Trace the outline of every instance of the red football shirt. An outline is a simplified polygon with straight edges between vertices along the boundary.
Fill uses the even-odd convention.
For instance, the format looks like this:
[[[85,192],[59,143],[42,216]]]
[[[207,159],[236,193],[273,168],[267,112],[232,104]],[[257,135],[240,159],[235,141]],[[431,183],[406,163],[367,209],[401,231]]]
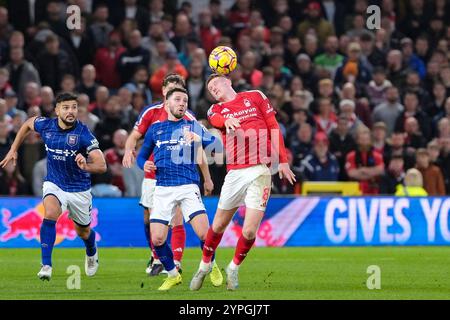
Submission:
[[[135,124],[134,129],[136,130],[144,136],[151,125],[158,122],[162,122],[168,120],[168,114],[164,107],[164,103],[160,102],[150,106],[145,109],[141,114]],[[156,175],[154,171],[152,172],[145,172],[145,178],[150,179],[156,179]],[[191,120],[196,120],[196,118],[191,114],[189,110],[185,113],[184,119]],[[153,161],[153,153],[148,160]]]
[[[365,195],[374,195],[379,194],[379,179],[374,179],[368,180],[362,180],[359,182],[361,191]],[[356,159],[356,151],[352,151],[347,155],[346,159],[346,163],[345,165],[347,172],[353,169],[357,169],[358,165]],[[380,166],[380,165],[384,167],[383,157],[380,153],[373,149],[373,154],[374,166]],[[368,166],[368,152],[361,152],[361,158],[362,166]]]
[[[269,164],[271,160],[272,139],[279,139],[278,147],[274,146],[279,155],[281,164],[287,162],[283,139],[280,132],[278,125],[275,119],[275,112],[266,96],[258,90],[244,92],[238,93],[232,101],[214,104],[208,111],[208,119],[213,126],[221,130],[226,151],[227,167],[228,170],[250,167],[259,164]],[[235,118],[239,120],[241,127],[233,132],[227,134],[223,123],[229,118]]]

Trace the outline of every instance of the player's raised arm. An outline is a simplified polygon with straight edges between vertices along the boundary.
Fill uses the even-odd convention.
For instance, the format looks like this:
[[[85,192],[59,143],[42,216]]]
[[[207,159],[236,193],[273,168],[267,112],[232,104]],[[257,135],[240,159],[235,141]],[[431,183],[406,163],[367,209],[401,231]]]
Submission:
[[[212,126],[216,128],[221,129],[225,128],[227,132],[228,133],[235,130],[240,126],[239,120],[235,118],[226,118],[221,115],[215,104],[208,110],[208,120],[211,124]]]
[[[134,162],[135,162],[136,154],[136,148],[137,142],[141,139],[142,135],[138,130],[135,129],[134,128],[128,137],[125,144],[125,151],[122,163],[124,167],[129,168],[131,168]]]
[[[152,136],[152,132],[151,130],[146,134],[144,142],[137,157],[136,161],[139,167],[143,170],[150,169],[154,170],[157,168],[153,166],[155,165],[149,166],[150,165],[145,166],[146,163],[148,159],[153,152],[154,146],[154,141]]]
[[[0,163],[0,166],[3,168],[12,160],[15,167],[17,160],[17,152],[19,148],[30,131],[35,131],[35,121],[37,117],[32,117],[25,121],[25,122],[21,127],[18,132],[12,145],[11,146],[9,151],[5,157]],[[46,118],[41,118],[44,119]]]

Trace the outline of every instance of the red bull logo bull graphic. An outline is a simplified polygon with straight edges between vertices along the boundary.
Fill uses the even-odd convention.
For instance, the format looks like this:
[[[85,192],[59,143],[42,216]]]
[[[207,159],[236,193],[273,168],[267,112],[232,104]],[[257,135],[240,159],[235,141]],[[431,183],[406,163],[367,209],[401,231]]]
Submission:
[[[35,206],[15,216],[14,217],[8,208],[1,208],[1,222],[6,229],[3,233],[0,234],[0,242],[7,242],[21,236],[28,241],[35,240],[40,241],[40,229],[44,216],[44,207],[42,202]],[[55,246],[65,240],[73,240],[77,238],[77,234],[75,229],[74,222],[69,217],[69,211],[67,210],[61,214],[56,225],[56,235]],[[98,211],[95,207],[91,213],[91,227],[93,228],[97,226],[98,222]],[[96,234],[96,239],[98,242],[101,238],[98,232]]]

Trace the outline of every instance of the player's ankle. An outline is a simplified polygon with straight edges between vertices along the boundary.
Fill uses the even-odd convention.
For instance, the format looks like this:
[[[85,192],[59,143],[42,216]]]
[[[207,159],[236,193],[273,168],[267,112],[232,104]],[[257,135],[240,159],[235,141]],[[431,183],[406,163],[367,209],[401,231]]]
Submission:
[[[233,270],[238,270],[240,265],[237,264],[232,260],[229,265],[229,268]]]
[[[172,269],[173,270],[168,271],[168,276],[171,277],[175,277],[179,275],[178,269],[176,267]]]
[[[200,270],[204,271],[205,272],[209,271],[210,269],[210,267],[211,263],[209,262],[204,262],[203,259],[200,263]]]

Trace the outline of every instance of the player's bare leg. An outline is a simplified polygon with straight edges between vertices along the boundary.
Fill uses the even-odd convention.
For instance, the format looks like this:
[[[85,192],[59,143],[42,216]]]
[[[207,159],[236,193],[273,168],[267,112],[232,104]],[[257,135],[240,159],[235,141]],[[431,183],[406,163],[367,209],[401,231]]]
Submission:
[[[95,239],[96,235],[95,231],[88,226],[81,226],[76,223],[74,223],[76,231],[78,235],[83,241],[85,245],[86,249],[85,266],[85,272],[87,276],[94,276],[98,269],[99,264],[98,263],[98,252]]]
[[[40,231],[41,253],[41,262],[42,266],[40,271],[37,274],[40,279],[50,281],[52,274],[52,252],[54,244],[56,237],[56,224],[58,219],[62,212],[61,206],[59,200],[53,195],[49,195],[44,198],[43,202],[45,211],[44,215],[44,219],[42,223]]]
[[[199,290],[202,286],[204,279],[209,272],[210,274],[212,267],[211,262],[224,233],[234,214],[238,208],[226,210],[218,208],[215,215],[212,226],[208,230],[203,248],[203,253],[199,268],[192,280],[190,286],[190,290]]]
[[[167,238],[169,227],[163,223],[157,222],[151,222],[150,225],[152,242],[161,262],[165,268],[168,273],[168,277],[164,282],[157,290],[165,291],[176,285],[181,284],[182,280],[181,276],[176,267],[173,258],[173,253],[167,242]]]
[[[238,273],[239,267],[247,255],[253,245],[255,241],[256,235],[264,215],[264,212],[256,209],[246,208],[246,210],[242,232],[237,244],[234,257],[227,267],[226,269],[227,279],[227,290],[234,290],[238,288]]]

